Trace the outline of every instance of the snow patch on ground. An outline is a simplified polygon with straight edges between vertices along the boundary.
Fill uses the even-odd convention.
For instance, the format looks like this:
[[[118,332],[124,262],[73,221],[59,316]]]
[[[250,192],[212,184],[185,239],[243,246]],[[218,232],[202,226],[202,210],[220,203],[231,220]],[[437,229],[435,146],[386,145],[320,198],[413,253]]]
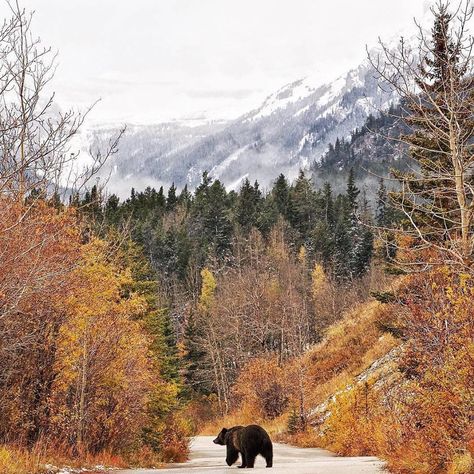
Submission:
[[[116,470],[119,468],[114,468],[108,467],[101,465],[97,465],[90,468],[73,468],[68,466],[60,467],[55,466],[51,464],[45,464],[44,468],[47,474],[71,474],[92,473],[103,472]]]
[[[308,105],[304,107],[298,111],[294,114],[294,117],[297,117],[305,113],[311,106],[311,104],[308,104]]]
[[[330,85],[328,91],[320,97],[317,103],[318,107],[324,107],[336,98],[343,90],[347,82],[345,77],[340,77]]]
[[[285,86],[267,98],[263,105],[256,114],[251,117],[251,120],[255,120],[272,115],[277,110],[286,108],[290,104],[301,100],[313,94],[322,84],[318,81],[316,77],[308,77]],[[303,108],[300,112],[301,113],[305,112]]]

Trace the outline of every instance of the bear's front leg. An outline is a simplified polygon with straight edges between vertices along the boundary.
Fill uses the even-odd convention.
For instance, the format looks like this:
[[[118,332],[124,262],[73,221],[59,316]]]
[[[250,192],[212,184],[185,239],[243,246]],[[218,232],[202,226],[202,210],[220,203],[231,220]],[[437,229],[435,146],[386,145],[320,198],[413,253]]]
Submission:
[[[227,444],[226,462],[228,466],[231,466],[237,461],[238,457],[238,451],[233,448],[232,446],[228,445]]]
[[[246,468],[247,466],[247,462],[246,457],[244,452],[241,452],[242,462],[242,464],[237,468]]]

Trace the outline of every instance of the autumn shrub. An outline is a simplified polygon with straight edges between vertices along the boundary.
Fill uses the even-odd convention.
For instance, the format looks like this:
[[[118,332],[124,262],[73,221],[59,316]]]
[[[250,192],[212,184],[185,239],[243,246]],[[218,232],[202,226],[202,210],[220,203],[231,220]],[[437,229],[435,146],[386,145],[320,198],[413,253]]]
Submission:
[[[4,446],[0,446],[0,472],[3,474],[34,474],[40,471],[40,462],[36,455],[25,449],[15,448],[11,446]]]
[[[362,383],[347,387],[337,394],[328,407],[329,416],[323,425],[320,432],[320,441],[321,445],[339,454],[348,456],[359,455],[372,455],[381,451],[386,445],[385,433],[383,428],[385,424],[389,423],[390,417],[389,412],[381,403],[380,393],[372,388],[374,381],[368,380]]]
[[[54,303],[61,296],[66,296],[71,287],[70,275],[80,259],[80,239],[76,213],[72,210],[60,214],[41,200],[28,208],[3,197],[0,201],[0,284],[0,356],[2,363],[0,374],[0,397],[2,401],[2,409],[0,413],[0,439],[5,441],[20,440],[33,444],[39,439],[42,425],[47,417],[49,397],[54,376],[53,366],[59,329],[67,318],[65,312],[58,309]]]
[[[120,456],[127,453],[142,440],[142,430],[151,420],[150,406],[155,399],[154,411],[161,416],[165,441],[153,449],[157,452],[169,445],[169,452],[160,458],[176,458],[186,456],[186,430],[180,425],[174,430],[166,426],[167,413],[178,410],[176,382],[165,381],[161,374],[161,360],[151,354],[153,340],[143,320],[149,311],[149,302],[139,290],[128,265],[114,258],[114,250],[109,243],[89,236],[88,241],[82,241],[77,213],[72,208],[60,211],[39,200],[27,210],[16,202],[6,201],[0,208],[0,266],[0,354],[3,360],[0,375],[0,395],[3,401],[0,416],[0,443],[15,442],[23,456],[9,456],[10,450],[3,452],[3,464],[32,459],[34,451],[39,445],[45,457],[63,461],[74,458],[85,463],[93,459],[109,459],[116,465],[122,463]],[[14,468],[21,472],[19,465]]]
[[[83,260],[72,276],[76,283],[67,297],[57,303],[69,316],[58,332],[55,365],[56,376],[53,383],[49,400],[50,412],[49,431],[53,437],[67,440],[80,449],[97,453],[107,448],[114,450],[126,447],[136,438],[145,419],[145,409],[152,382],[148,357],[148,340],[138,320],[133,317],[144,311],[145,303],[137,294],[126,298],[121,297],[122,287],[130,282],[130,274],[115,267],[106,257],[106,243],[99,241],[93,241],[83,248]]]
[[[337,391],[327,409],[328,415],[319,429],[320,439],[323,446],[345,455],[375,454],[385,458],[393,471],[403,473],[467,473],[472,471],[472,417],[474,402],[474,284],[471,276],[457,273],[448,268],[439,268],[428,273],[407,278],[399,293],[401,304],[392,304],[390,310],[397,321],[393,321],[403,334],[403,349],[391,363],[396,369],[389,378],[377,374],[363,382],[354,380]]]
[[[222,418],[219,411],[217,396],[214,394],[207,395],[196,396],[191,400],[189,401],[183,409],[183,416],[188,421],[190,428],[190,434],[195,435],[201,433],[205,434],[214,433],[216,430],[216,419],[220,422]]]
[[[160,451],[160,456],[164,462],[183,462],[188,459],[189,451],[189,443],[186,437],[189,433],[189,425],[186,419],[184,418],[178,413],[170,416],[167,421],[167,425],[163,433],[163,439]]]
[[[400,369],[408,380],[400,416],[400,422],[404,440],[409,440],[418,448],[410,458],[402,456],[402,461],[390,456],[392,463],[402,471],[408,472],[413,462],[427,469],[420,468],[419,472],[433,473],[438,472],[463,472],[472,458],[472,419],[474,403],[474,284],[472,276],[460,273],[450,268],[442,267],[433,271],[428,275],[418,275],[411,278],[402,296],[408,309],[402,313],[405,336],[408,340],[407,348],[400,363]]]
[[[290,394],[290,389],[283,366],[279,365],[276,357],[268,357],[266,358],[258,358],[251,361],[244,367],[234,387],[234,394],[238,399],[244,410],[246,409],[254,414],[257,419],[273,419],[282,415],[288,406]]]

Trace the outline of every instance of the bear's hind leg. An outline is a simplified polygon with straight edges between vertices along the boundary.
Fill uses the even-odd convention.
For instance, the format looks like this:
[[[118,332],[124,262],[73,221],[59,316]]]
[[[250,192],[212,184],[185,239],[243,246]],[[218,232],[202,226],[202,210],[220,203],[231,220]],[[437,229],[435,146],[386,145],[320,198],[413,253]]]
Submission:
[[[250,452],[250,453],[248,452],[246,456],[247,468],[254,468],[255,461],[257,454],[258,453]]]
[[[262,454],[266,461],[266,466],[267,468],[271,468],[273,464],[273,448],[271,444],[266,446],[265,447],[264,451]]]

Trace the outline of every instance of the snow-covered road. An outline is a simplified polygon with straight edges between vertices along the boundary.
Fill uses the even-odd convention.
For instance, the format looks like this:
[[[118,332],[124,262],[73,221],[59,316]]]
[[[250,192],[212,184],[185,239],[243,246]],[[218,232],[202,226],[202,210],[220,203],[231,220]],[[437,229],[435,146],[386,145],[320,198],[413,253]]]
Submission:
[[[367,474],[383,473],[383,463],[375,457],[355,457],[349,458],[337,457],[327,451],[320,449],[305,449],[274,443],[274,466],[270,472],[274,474],[280,473],[299,474]],[[191,457],[189,462],[181,464],[173,464],[165,469],[155,470],[146,469],[118,471],[118,474],[151,474],[172,473],[176,474],[180,471],[184,473],[202,473],[227,474],[232,470],[237,468],[238,463],[231,467],[227,466],[225,462],[225,447],[212,444],[213,436],[199,436],[193,439],[191,450]],[[259,456],[256,462],[256,470],[266,469],[264,459]]]

